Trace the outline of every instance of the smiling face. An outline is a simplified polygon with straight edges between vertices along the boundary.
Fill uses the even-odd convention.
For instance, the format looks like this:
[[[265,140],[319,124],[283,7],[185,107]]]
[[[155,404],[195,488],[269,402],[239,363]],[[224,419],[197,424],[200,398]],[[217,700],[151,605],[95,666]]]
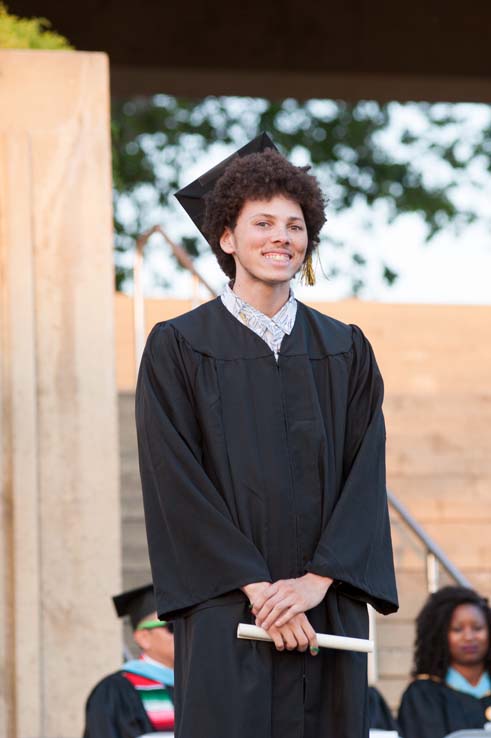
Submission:
[[[489,648],[489,634],[486,620],[483,612],[474,604],[461,604],[454,610],[448,632],[448,643],[450,654],[450,662],[452,666],[472,666],[484,662]]]
[[[275,287],[289,282],[301,267],[305,257],[308,241],[308,235],[302,209],[298,203],[283,196],[278,195],[270,200],[247,200],[243,206],[233,229],[226,228],[220,240],[221,249],[234,257],[236,269],[235,282],[244,286],[259,282]]]

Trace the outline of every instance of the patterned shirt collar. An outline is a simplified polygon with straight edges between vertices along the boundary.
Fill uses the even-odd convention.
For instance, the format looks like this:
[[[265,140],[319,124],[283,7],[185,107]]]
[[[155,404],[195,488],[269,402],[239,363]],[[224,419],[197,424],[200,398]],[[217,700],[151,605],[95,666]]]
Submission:
[[[295,322],[297,307],[297,302],[291,289],[289,298],[279,311],[271,318],[241,299],[227,283],[221,295],[222,302],[232,315],[265,341],[274,354],[276,359],[284,336],[291,333]]]

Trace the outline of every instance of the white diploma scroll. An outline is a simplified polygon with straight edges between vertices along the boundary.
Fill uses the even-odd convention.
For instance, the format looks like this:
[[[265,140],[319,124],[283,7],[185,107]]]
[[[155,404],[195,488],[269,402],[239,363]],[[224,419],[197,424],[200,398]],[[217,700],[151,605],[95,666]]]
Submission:
[[[339,636],[329,634],[317,633],[317,641],[319,647],[368,653],[373,651],[374,647],[373,640]],[[240,623],[237,630],[237,637],[240,639],[255,640],[272,642],[272,639],[264,629],[253,625]]]

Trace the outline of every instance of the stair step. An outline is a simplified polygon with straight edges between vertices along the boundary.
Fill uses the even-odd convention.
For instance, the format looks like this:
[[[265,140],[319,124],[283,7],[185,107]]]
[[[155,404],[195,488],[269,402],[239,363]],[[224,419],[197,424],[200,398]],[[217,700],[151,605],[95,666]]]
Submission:
[[[398,614],[389,618],[377,617],[376,624],[377,649],[386,649],[401,647],[407,649],[412,649],[414,638],[414,622],[411,620],[403,620]]]
[[[396,714],[402,694],[408,685],[408,679],[402,678],[392,678],[384,676],[377,681],[377,686],[380,690],[394,714]]]
[[[378,668],[380,673],[388,677],[406,678],[409,674],[412,666],[412,648],[405,648],[397,647],[395,648],[382,648],[378,653]]]

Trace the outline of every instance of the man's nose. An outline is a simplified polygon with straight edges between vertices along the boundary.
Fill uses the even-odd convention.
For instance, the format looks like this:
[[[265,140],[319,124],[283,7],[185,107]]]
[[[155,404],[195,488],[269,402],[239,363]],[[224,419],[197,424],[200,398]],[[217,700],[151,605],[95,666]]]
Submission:
[[[277,225],[272,233],[272,240],[276,242],[280,242],[285,243],[289,242],[290,238],[290,234],[287,226]]]

